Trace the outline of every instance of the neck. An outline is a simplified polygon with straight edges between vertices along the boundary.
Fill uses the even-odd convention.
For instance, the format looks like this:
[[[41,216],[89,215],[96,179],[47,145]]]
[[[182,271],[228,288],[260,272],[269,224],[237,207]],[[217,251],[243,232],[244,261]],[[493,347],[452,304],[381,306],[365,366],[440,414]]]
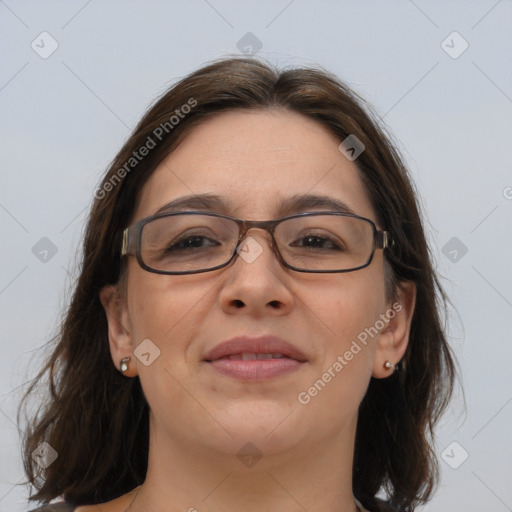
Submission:
[[[352,495],[352,468],[355,433],[355,421],[331,438],[310,443],[304,442],[284,453],[271,449],[260,440],[257,448],[247,449],[247,455],[230,454],[183,439],[178,442],[165,435],[165,430],[159,427],[152,417],[150,431],[150,448],[146,481],[136,490],[128,512],[140,512],[150,510],[156,512],[186,511],[191,512],[214,512],[240,509],[246,512],[258,512],[277,509],[281,512],[326,512],[355,512],[359,510]],[[233,442],[233,446],[244,446],[243,442]]]

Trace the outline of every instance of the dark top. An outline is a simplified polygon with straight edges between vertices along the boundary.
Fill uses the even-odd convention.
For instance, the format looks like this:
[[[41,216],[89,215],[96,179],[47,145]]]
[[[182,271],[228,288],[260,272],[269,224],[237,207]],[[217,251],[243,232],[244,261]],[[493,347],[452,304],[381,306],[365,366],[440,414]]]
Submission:
[[[69,503],[63,501],[58,503],[48,505],[40,507],[39,508],[30,510],[29,512],[74,512],[75,507]],[[379,511],[384,512],[394,512],[396,509],[385,502],[381,500],[377,499],[379,506]],[[360,502],[356,503],[361,506]]]
[[[63,502],[52,504],[40,507],[39,508],[30,510],[29,512],[73,512],[75,509],[75,507],[69,503]]]

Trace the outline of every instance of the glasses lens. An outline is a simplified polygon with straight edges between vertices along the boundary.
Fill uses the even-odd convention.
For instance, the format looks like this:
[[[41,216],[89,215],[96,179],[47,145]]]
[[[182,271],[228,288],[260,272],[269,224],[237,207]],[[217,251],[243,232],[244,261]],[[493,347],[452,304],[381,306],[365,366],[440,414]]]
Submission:
[[[346,270],[358,268],[367,264],[373,252],[374,238],[372,225],[367,221],[358,218],[335,215],[312,215],[289,219],[279,224],[275,232],[275,238],[282,256],[289,265],[304,270],[323,271]]]
[[[237,223],[226,218],[199,214],[178,214],[154,219],[143,227],[141,237],[141,256],[145,265],[153,270],[178,273],[203,271],[224,265],[230,260],[235,250],[239,233]],[[290,266],[307,271],[336,271],[356,269],[367,264],[372,254],[374,246],[374,237],[372,224],[366,220],[338,215],[309,215],[288,219],[279,223],[274,234],[279,251],[284,259]]]
[[[172,272],[190,272],[212,268],[227,262],[232,255],[238,239],[238,228],[235,222],[224,218],[206,215],[192,214],[181,214],[157,218],[143,226],[141,244],[141,253],[142,259],[147,266],[156,270]]]

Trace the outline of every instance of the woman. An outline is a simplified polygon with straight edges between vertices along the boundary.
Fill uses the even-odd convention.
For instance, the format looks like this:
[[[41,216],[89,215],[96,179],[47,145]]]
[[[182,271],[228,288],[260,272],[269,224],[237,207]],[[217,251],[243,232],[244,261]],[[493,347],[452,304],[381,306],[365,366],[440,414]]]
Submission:
[[[150,108],[113,162],[96,193],[85,236],[81,273],[54,352],[38,378],[48,371],[54,384],[45,408],[27,430],[23,455],[29,481],[38,491],[31,499],[46,503],[59,497],[66,502],[37,510],[72,510],[76,512],[208,511],[408,511],[430,500],[437,481],[437,462],[432,446],[433,427],[448,403],[454,380],[454,360],[441,325],[439,303],[445,299],[432,266],[413,188],[396,149],[357,96],[331,74],[313,69],[278,70],[257,59],[229,58],[212,63],[180,81]]]

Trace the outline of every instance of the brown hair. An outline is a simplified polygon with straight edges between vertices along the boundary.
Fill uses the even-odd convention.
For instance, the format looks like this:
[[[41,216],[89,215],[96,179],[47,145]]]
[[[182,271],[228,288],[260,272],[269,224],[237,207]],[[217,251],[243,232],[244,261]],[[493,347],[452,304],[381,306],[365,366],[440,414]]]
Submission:
[[[389,506],[406,512],[429,500],[438,481],[438,464],[433,448],[434,426],[451,398],[455,374],[455,362],[442,325],[442,314],[446,309],[446,299],[432,265],[415,193],[403,163],[389,136],[365,102],[335,77],[322,69],[306,68],[279,70],[256,58],[224,58],[202,68],[178,82],[150,107],[110,166],[93,203],[85,233],[80,275],[51,354],[23,398],[20,408],[46,373],[49,378],[47,399],[32,416],[23,439],[23,461],[29,482],[38,492],[29,499],[47,502],[60,496],[76,505],[102,503],[126,493],[144,481],[147,469],[149,438],[148,407],[138,378],[127,379],[113,366],[108,344],[106,317],[98,296],[104,285],[119,283],[122,269],[120,253],[122,230],[129,224],[142,188],[157,166],[198,123],[225,110],[289,109],[321,123],[341,141],[352,133],[366,145],[356,162],[381,226],[392,233],[394,244],[385,254],[393,296],[402,281],[414,281],[418,290],[408,346],[400,371],[385,379],[372,379],[359,411],[353,470],[353,493],[370,510],[387,510]],[[30,454],[44,440],[60,455],[42,474]],[[133,160],[135,152],[148,143],[150,136],[155,145],[144,158]],[[380,490],[388,495],[388,506],[375,497]]]

